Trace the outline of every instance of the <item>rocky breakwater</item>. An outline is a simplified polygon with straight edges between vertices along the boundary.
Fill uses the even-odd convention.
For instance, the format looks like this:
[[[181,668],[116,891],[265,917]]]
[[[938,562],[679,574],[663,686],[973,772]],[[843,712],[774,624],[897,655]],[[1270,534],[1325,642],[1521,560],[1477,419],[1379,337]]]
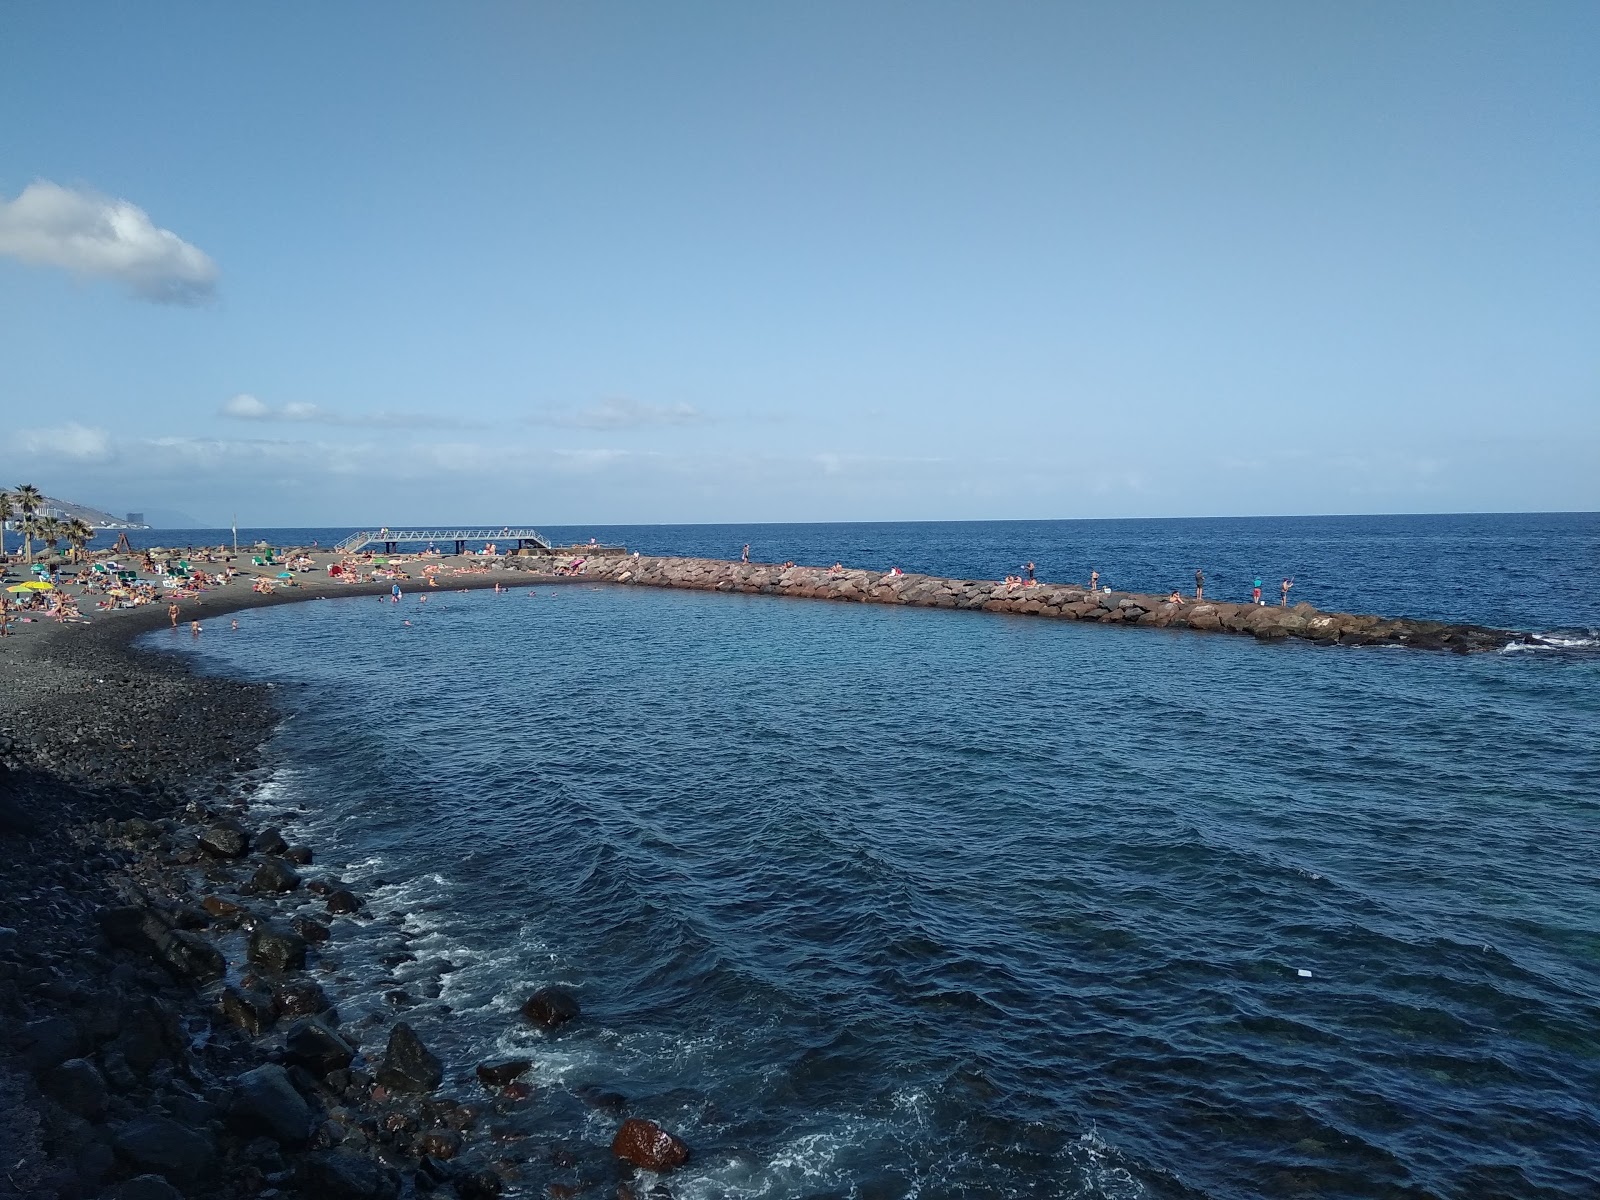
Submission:
[[[1295,639],[1331,646],[1401,646],[1468,653],[1503,649],[1525,635],[1486,627],[1402,618],[1324,612],[1307,603],[1286,607],[1216,601],[1172,600],[1167,596],[1115,591],[1091,592],[1083,586],[1047,583],[1024,587],[991,581],[949,579],[924,575],[686,558],[636,556],[590,563],[584,578],[618,584],[776,595],[814,599],[972,610],[1142,627],[1183,629],[1249,635],[1261,640]]]

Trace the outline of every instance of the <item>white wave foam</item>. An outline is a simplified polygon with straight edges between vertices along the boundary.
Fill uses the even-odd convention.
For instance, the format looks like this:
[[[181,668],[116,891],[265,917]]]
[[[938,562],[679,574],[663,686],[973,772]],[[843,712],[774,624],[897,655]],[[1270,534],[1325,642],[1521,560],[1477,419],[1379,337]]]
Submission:
[[[1525,640],[1511,643],[1504,648],[1504,652],[1523,652],[1545,650],[1576,650],[1600,647],[1600,630],[1561,630],[1527,635]]]

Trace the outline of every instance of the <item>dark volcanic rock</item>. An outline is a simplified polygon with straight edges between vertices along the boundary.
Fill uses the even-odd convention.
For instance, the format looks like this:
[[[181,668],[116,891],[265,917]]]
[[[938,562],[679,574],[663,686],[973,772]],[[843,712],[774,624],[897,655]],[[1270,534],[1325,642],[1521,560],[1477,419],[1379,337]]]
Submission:
[[[279,1017],[298,1017],[314,1015],[328,1010],[332,1006],[322,987],[314,980],[302,977],[285,980],[274,989],[272,997],[273,1006]]]
[[[197,834],[197,841],[201,850],[213,857],[231,859],[243,857],[250,849],[250,836],[237,821],[225,818],[206,827]]]
[[[42,1080],[43,1090],[60,1105],[78,1116],[91,1120],[99,1120],[105,1115],[109,1097],[107,1083],[93,1063],[81,1058],[67,1060],[47,1073]]]
[[[443,1071],[441,1061],[424,1047],[410,1025],[400,1021],[392,1029],[383,1060],[376,1074],[378,1082],[395,1092],[423,1093],[434,1091],[442,1081]]]
[[[229,1125],[248,1136],[264,1133],[282,1144],[299,1145],[309,1138],[314,1125],[314,1116],[310,1106],[290,1082],[287,1072],[277,1064],[266,1064],[239,1076],[228,1114]]]
[[[349,1066],[354,1057],[354,1048],[319,1017],[310,1017],[297,1022],[286,1034],[286,1057],[289,1062],[304,1068],[319,1078],[335,1070],[340,1070]]]
[[[296,1171],[296,1182],[306,1195],[315,1196],[322,1200],[385,1200],[398,1194],[398,1179],[371,1158],[343,1150],[313,1152],[301,1160]]]
[[[459,1155],[462,1144],[462,1134],[452,1130],[430,1130],[425,1132],[418,1138],[417,1147],[422,1154],[440,1161],[447,1161]]]
[[[183,930],[168,930],[156,940],[156,958],[174,975],[198,984],[203,984],[222,978],[226,971],[226,962],[220,951],[201,935]]]
[[[314,919],[301,915],[297,915],[290,920],[291,929],[309,943],[320,943],[329,940],[331,933],[329,927]]]
[[[265,860],[252,877],[252,884],[258,892],[269,893],[285,893],[300,888],[301,878],[297,871],[283,858],[272,857]]]
[[[169,1119],[161,1117],[144,1117],[127,1123],[115,1135],[112,1146],[118,1155],[136,1167],[156,1172],[182,1185],[196,1182],[211,1172],[216,1162],[216,1150],[210,1138]]]
[[[612,1144],[613,1155],[638,1167],[657,1172],[671,1171],[688,1160],[691,1151],[688,1145],[650,1121],[638,1118],[630,1118],[623,1123]]]
[[[552,1030],[577,1017],[580,1013],[579,1002],[571,993],[562,988],[550,987],[537,990],[523,1004],[520,1011],[525,1020],[547,1030]]]
[[[251,989],[228,987],[223,993],[219,1004],[223,1012],[232,1023],[254,1036],[268,1030],[276,1023],[277,1011],[272,998],[265,993]]]
[[[530,1060],[520,1059],[512,1059],[495,1062],[484,1062],[477,1065],[476,1072],[477,1078],[485,1087],[493,1089],[503,1087],[517,1079],[531,1069],[532,1064]]]
[[[279,971],[302,970],[306,964],[306,941],[293,931],[262,924],[251,931],[248,946],[248,957],[251,962]]]
[[[342,888],[330,892],[326,899],[327,910],[333,914],[352,914],[358,912],[362,905],[360,899],[347,889]]]
[[[281,855],[288,849],[288,845],[276,827],[270,827],[262,830],[255,840],[255,849],[260,853],[266,855]]]
[[[303,866],[313,864],[314,854],[310,847],[302,846],[291,846],[283,852],[283,857],[296,864]]]

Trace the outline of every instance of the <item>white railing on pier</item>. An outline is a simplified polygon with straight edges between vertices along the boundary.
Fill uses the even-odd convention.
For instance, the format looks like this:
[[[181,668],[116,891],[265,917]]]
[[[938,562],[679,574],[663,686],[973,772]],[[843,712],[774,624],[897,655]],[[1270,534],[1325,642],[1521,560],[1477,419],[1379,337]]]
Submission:
[[[371,545],[458,542],[485,542],[515,539],[521,544],[532,543],[546,549],[551,549],[551,543],[536,530],[530,527],[505,526],[497,528],[482,527],[468,528],[404,529],[381,528],[375,531],[358,531],[340,542],[333,548],[340,554],[354,553]]]

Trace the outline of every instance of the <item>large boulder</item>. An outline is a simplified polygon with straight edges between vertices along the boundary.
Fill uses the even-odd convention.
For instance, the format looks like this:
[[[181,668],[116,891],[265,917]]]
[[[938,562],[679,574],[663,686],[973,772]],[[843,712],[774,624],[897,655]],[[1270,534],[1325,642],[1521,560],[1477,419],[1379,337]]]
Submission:
[[[353,914],[359,911],[362,906],[362,902],[354,893],[347,889],[342,888],[331,891],[327,896],[326,901],[327,911],[332,914],[343,915]]]
[[[522,1017],[530,1023],[546,1030],[553,1030],[577,1017],[581,1010],[577,999],[567,990],[556,987],[546,987],[536,991],[525,1001],[520,1010]]]
[[[225,817],[202,829],[197,835],[197,842],[202,851],[215,858],[234,859],[243,857],[250,850],[250,836],[238,822]]]
[[[210,1138],[175,1121],[162,1117],[143,1117],[126,1123],[115,1135],[112,1146],[116,1154],[137,1169],[156,1172],[181,1185],[193,1184],[211,1173],[216,1163],[216,1150]]]
[[[377,1082],[395,1092],[423,1093],[434,1091],[442,1081],[443,1069],[439,1059],[425,1048],[411,1026],[404,1022],[398,1022],[391,1031],[385,1054],[376,1074]]]
[[[273,1007],[278,1016],[288,1018],[309,1016],[328,1011],[332,1005],[321,986],[315,980],[302,976],[286,979],[274,988],[272,996]]]
[[[333,1071],[347,1068],[354,1057],[354,1047],[319,1017],[309,1017],[295,1023],[287,1032],[285,1041],[286,1059],[293,1065],[301,1066],[319,1078]]]
[[[288,844],[276,827],[268,827],[260,832],[255,839],[255,850],[264,855],[282,855],[288,848]]]
[[[248,957],[251,962],[280,972],[304,969],[307,945],[305,940],[291,930],[262,923],[252,930],[248,942]]]
[[[101,1120],[106,1113],[109,1097],[106,1081],[92,1062],[82,1058],[74,1058],[66,1061],[45,1074],[41,1082],[45,1093],[66,1109],[80,1117],[93,1121]]]
[[[318,943],[327,941],[331,936],[331,931],[328,926],[317,920],[303,915],[297,915],[291,918],[290,925],[295,932],[309,943]]]
[[[269,857],[259,867],[252,878],[252,884],[257,892],[278,894],[285,893],[298,889],[301,885],[301,876],[285,859],[277,857]]]
[[[612,1155],[635,1166],[660,1173],[674,1169],[688,1160],[691,1152],[688,1145],[653,1122],[639,1118],[630,1118],[625,1121],[615,1137],[612,1146]]]
[[[224,1014],[232,1023],[253,1036],[259,1035],[273,1026],[277,1019],[277,1011],[272,997],[259,990],[241,987],[237,988],[231,986],[224,989],[220,1001],[220,1006]]]
[[[309,1139],[315,1123],[311,1107],[293,1086],[284,1068],[275,1064],[267,1064],[239,1075],[228,1114],[229,1124],[246,1137],[264,1134],[283,1144],[300,1145]]]
[[[227,966],[221,953],[202,936],[185,930],[175,929],[156,909],[133,906],[119,906],[99,910],[97,920],[104,935],[112,945],[149,955],[180,979],[202,984],[221,978]]]

